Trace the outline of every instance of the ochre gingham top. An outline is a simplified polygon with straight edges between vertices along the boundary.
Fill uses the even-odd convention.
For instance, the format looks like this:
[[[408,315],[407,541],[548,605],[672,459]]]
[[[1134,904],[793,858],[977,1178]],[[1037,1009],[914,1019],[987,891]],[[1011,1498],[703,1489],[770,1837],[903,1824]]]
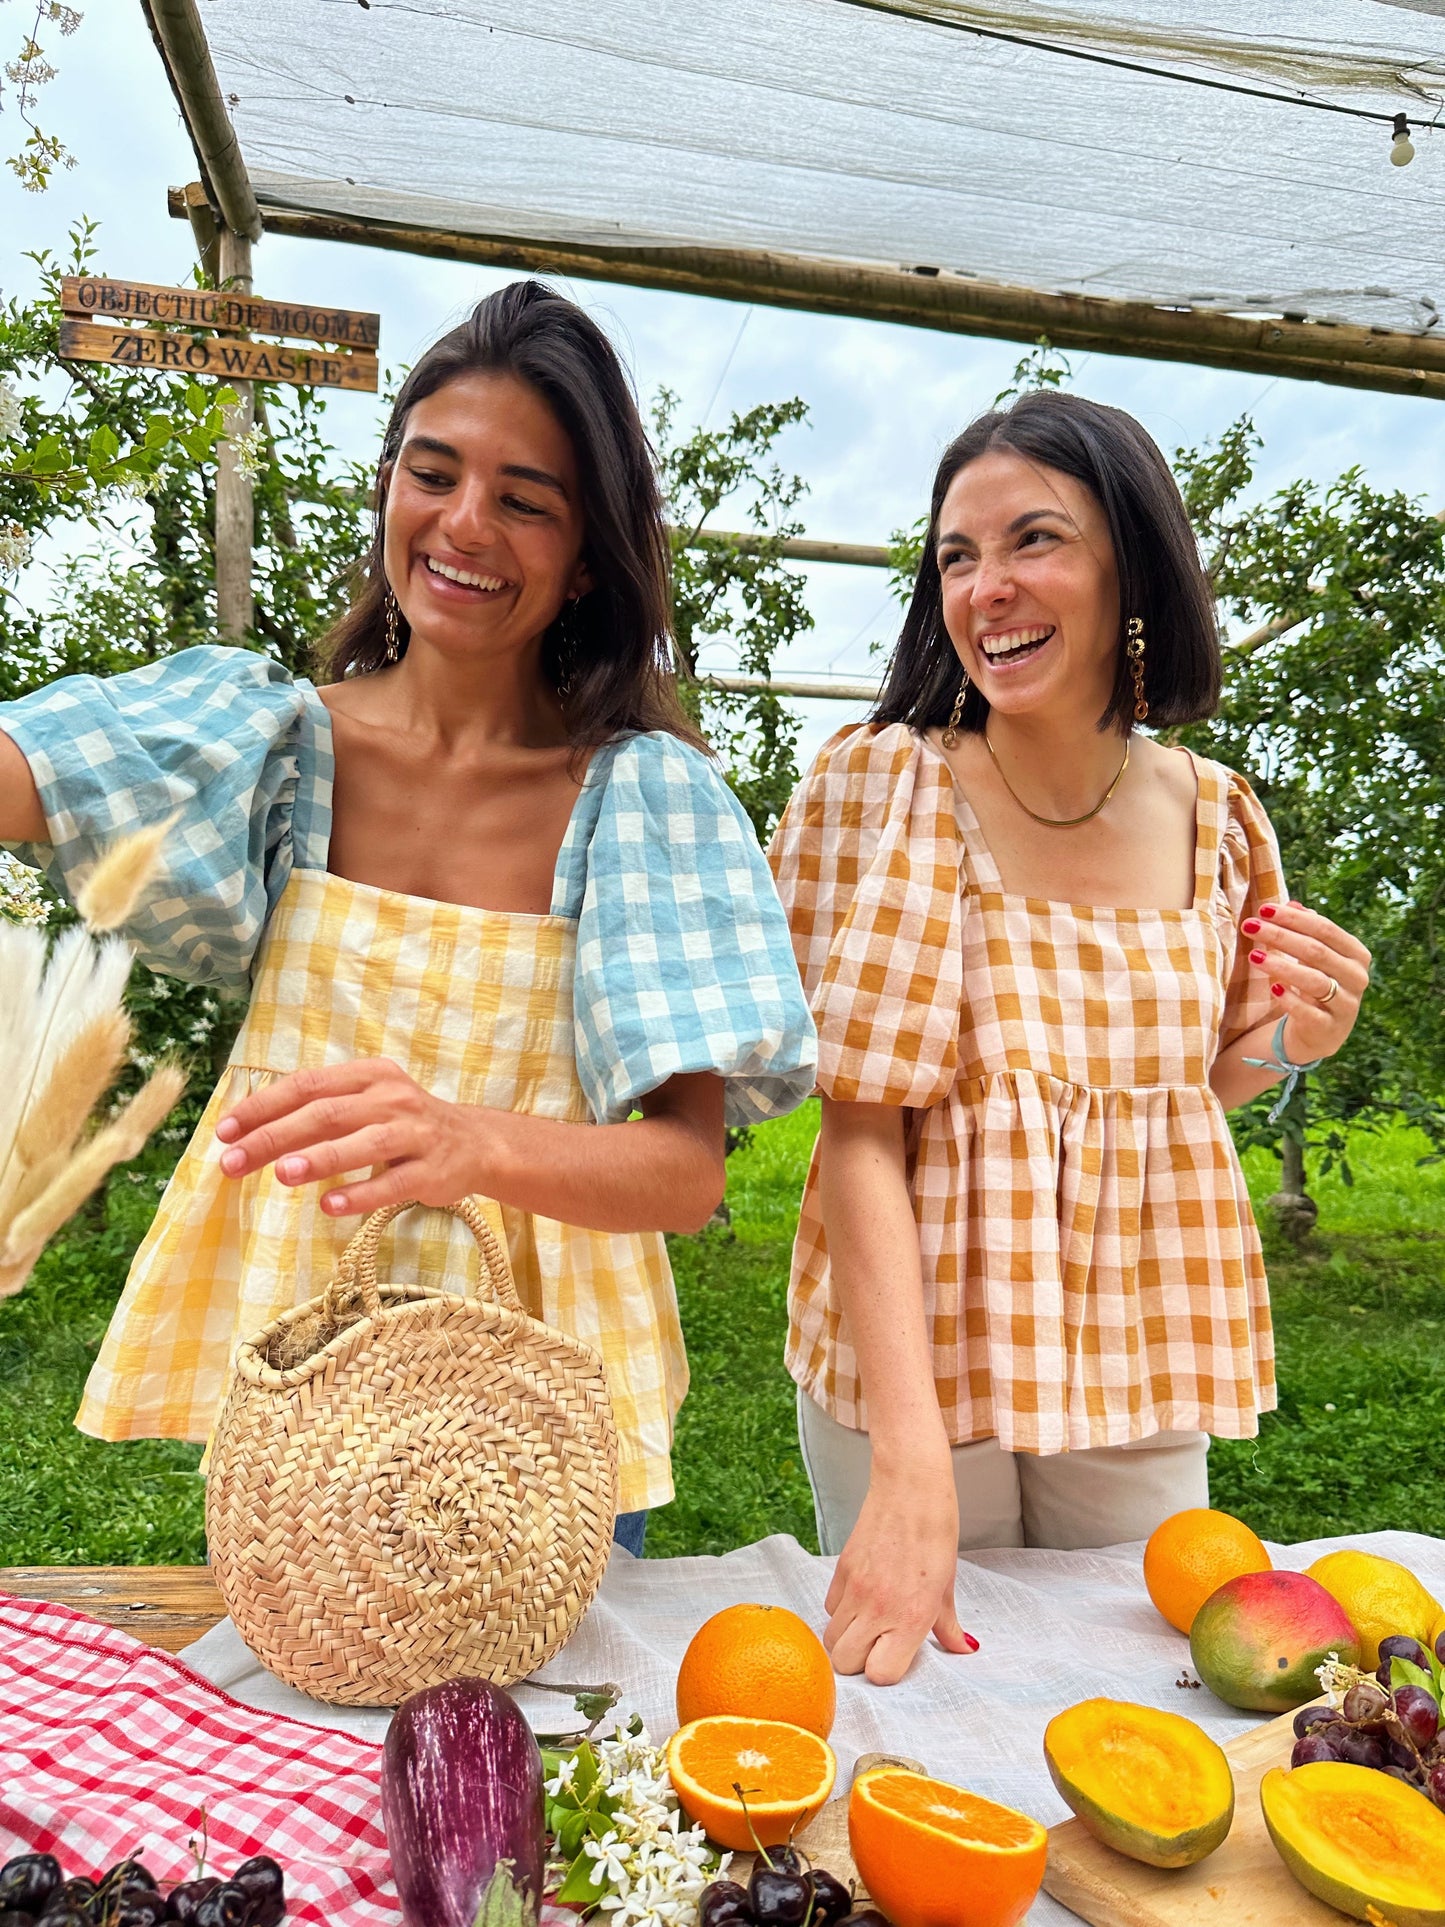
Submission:
[[[861,725],[842,731],[825,745],[782,819],[770,854],[819,1034],[819,1089],[833,1100],[906,1106],[906,1145],[938,1399],[953,1442],[995,1436],[1006,1449],[1038,1454],[1118,1444],[1172,1428],[1248,1437],[1275,1402],[1272,1335],[1258,1234],[1223,1109],[1207,1083],[1216,1055],[1271,1014],[1268,985],[1237,939],[1238,920],[1285,891],[1270,823],[1244,780],[1197,757],[1195,899],[1188,910],[1098,908],[1006,893],[972,811],[939,753],[905,725]],[[868,1428],[857,1364],[831,1281],[815,1154],[804,1194],[791,1277],[788,1367],[799,1385],[845,1426]]]

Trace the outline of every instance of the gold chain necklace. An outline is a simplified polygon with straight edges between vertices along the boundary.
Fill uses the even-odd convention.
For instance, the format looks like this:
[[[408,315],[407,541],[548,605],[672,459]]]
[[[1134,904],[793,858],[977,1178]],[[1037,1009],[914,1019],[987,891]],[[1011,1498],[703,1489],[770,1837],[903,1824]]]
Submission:
[[[1129,764],[1130,745],[1127,737],[1123,760],[1117,773],[1098,803],[1084,814],[1069,819],[1056,819],[1036,813],[1020,798],[1009,781],[998,760],[985,728],[984,741],[999,776],[1009,794],[1022,810],[1034,821],[1047,827],[1074,827],[1087,822],[1099,814],[1114,794]]]

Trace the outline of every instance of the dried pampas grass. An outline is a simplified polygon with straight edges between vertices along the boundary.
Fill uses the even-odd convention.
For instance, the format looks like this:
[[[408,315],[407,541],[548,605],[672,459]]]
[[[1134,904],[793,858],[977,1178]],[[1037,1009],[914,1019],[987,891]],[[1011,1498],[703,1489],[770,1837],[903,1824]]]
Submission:
[[[86,927],[67,930],[50,947],[43,929],[0,921],[0,1299],[22,1287],[46,1243],[100,1184],[114,1164],[134,1158],[179,1099],[186,1080],[174,1065],[163,1065],[115,1115],[90,1128],[92,1117],[125,1065],[132,1031],[122,1000],[132,961],[131,947],[120,938],[92,934],[115,930],[127,921],[159,867],[161,848],[175,818],[120,839],[97,864],[75,900]]]

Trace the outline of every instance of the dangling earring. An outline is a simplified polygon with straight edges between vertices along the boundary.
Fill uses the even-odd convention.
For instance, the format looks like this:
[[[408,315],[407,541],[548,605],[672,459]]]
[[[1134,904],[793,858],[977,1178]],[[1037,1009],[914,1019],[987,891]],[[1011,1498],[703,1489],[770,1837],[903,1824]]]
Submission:
[[[580,596],[573,596],[566,601],[558,617],[559,667],[557,694],[564,702],[571,693],[572,671],[575,666],[578,644],[576,629],[576,612]]]
[[[1145,694],[1144,670],[1145,656],[1144,625],[1141,617],[1135,616],[1128,619],[1126,647],[1133,683],[1135,699],[1133,715],[1136,722],[1143,722],[1149,714],[1149,707]]]
[[[942,745],[947,749],[952,750],[957,746],[959,739],[959,726],[966,697],[970,684],[968,674],[964,670],[949,720],[942,733],[941,738]]]
[[[393,593],[388,589],[385,594],[384,617],[386,641],[385,657],[386,663],[396,663],[400,656],[399,627],[399,606]]]

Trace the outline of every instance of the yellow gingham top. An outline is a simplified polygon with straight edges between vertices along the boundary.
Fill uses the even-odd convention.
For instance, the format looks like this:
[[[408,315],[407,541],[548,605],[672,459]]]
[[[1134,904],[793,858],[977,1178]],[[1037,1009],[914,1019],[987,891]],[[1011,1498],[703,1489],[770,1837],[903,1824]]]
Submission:
[[[222,1111],[281,1073],[363,1057],[389,1055],[438,1098],[580,1122],[591,1115],[577,1074],[572,1001],[577,926],[571,918],[493,912],[386,892],[318,871],[294,870],[262,938],[249,1010],[230,1063],[170,1181],[93,1367],[76,1424],[107,1439],[159,1436],[205,1439],[213,1427],[237,1341],[324,1288],[357,1222],[328,1220],[319,1209],[320,1186],[284,1187],[269,1166],[238,1181],[222,1175],[214,1126]],[[620,1511],[652,1507],[672,1497],[669,1444],[689,1377],[664,1239],[656,1233],[615,1234],[573,1227],[481,1200],[508,1252],[524,1309],[594,1346],[603,1356],[620,1439]],[[399,1218],[382,1249],[384,1272],[475,1291],[478,1253],[470,1233],[449,1213],[416,1211]]]
[[[163,871],[124,931],[153,967],[190,980],[250,990],[250,1012],[226,1073],[162,1200],[89,1380],[77,1424],[102,1438],[209,1437],[236,1341],[325,1285],[349,1228],[320,1216],[314,1186],[289,1192],[267,1171],[237,1183],[220,1176],[213,1130],[220,1112],[261,1081],[303,1067],[386,1053],[439,1096],[580,1122],[625,1121],[640,1098],[677,1074],[708,1071],[723,1079],[726,1121],[740,1126],[790,1110],[812,1089],[816,1047],[779,904],[749,820],[710,759],[664,732],[637,733],[592,755],[557,860],[549,915],[508,915],[377,891],[329,875],[333,762],[330,716],[316,689],[261,653],[206,644],[111,678],[67,677],[0,707],[0,726],[25,753],[46,814],[47,842],[19,849],[68,894],[117,833],[176,814]],[[661,1237],[596,1233],[492,1206],[528,1309],[601,1350],[618,1423],[623,1510],[643,1509],[671,1497],[671,1424],[688,1382],[671,1276]],[[392,1235],[397,1276],[475,1277],[475,1244],[452,1218],[407,1214]]]
[[[1097,908],[1007,894],[972,811],[940,755],[904,724],[851,726],[826,744],[783,817],[770,854],[819,1034],[819,1089],[836,1100],[906,1106],[906,1144],[939,1406],[954,1443],[995,1436],[1006,1449],[1041,1454],[1121,1443],[1172,1428],[1248,1437],[1275,1402],[1272,1331],[1258,1234],[1223,1109],[1206,1081],[1217,1053],[1268,1016],[1269,989],[1236,940],[1240,918],[1286,894],[1275,839],[1247,783],[1220,765],[1197,758],[1196,890],[1189,910]],[[797,1383],[844,1425],[868,1428],[857,1364],[831,1283],[814,1152],[793,1257],[787,1361]]]

